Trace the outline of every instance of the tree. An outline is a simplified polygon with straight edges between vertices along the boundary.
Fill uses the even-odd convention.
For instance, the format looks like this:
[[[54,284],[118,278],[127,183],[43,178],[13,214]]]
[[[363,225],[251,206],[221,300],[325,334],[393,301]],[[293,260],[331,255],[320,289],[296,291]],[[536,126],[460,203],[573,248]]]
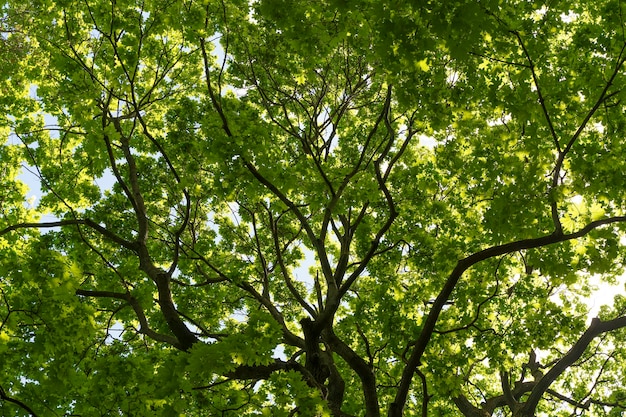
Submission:
[[[5,416],[407,416],[618,416],[626,410],[625,361],[626,298],[619,296],[589,322],[587,316],[592,276],[615,284],[623,273],[626,194],[623,90],[625,83],[626,38],[623,3],[614,0],[554,2],[498,1],[413,2],[261,0],[257,1],[8,0],[3,7],[0,64],[1,147],[0,230],[0,412]],[[22,174],[26,169],[38,178],[43,192],[39,201],[30,201]]]

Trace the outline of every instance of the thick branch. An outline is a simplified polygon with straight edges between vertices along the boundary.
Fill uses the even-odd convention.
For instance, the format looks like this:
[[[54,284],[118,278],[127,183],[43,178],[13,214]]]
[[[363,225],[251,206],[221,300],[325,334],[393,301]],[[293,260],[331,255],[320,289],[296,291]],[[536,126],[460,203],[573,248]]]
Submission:
[[[626,327],[626,315],[609,321],[602,321],[595,317],[588,328],[581,337],[563,357],[540,379],[532,390],[522,409],[520,417],[532,417],[540,400],[552,383],[576,361],[580,358],[594,338],[603,333]]]
[[[268,379],[272,373],[283,370],[295,370],[301,373],[305,381],[310,381],[312,377],[304,368],[302,365],[294,361],[288,361],[286,362],[275,358],[274,362],[267,365],[257,365],[253,366],[249,365],[242,365],[237,367],[233,370],[224,374],[227,379],[216,382],[206,386],[199,386],[192,388],[195,390],[209,389],[215,386],[231,380],[259,380]]]
[[[296,346],[303,349],[305,345],[304,340],[297,336],[288,329],[283,316],[274,303],[268,298],[259,293],[252,285],[246,282],[243,282],[237,285],[245,291],[254,297],[260,304],[264,306],[277,323],[281,326],[285,342],[293,346]]]
[[[422,385],[422,405],[421,410],[422,412],[421,417],[428,417],[428,405],[432,396],[428,392],[428,384],[426,379],[426,375],[418,369],[416,372],[420,378]]]
[[[171,332],[175,335],[179,342],[181,350],[188,351],[194,343],[198,342],[198,338],[187,326],[184,322],[176,309],[172,298],[169,275],[164,271],[160,271],[157,275],[151,277],[157,286],[159,298],[158,299],[159,306]]]
[[[440,292],[427,316],[420,334],[414,344],[412,353],[405,367],[394,402],[390,405],[388,417],[401,417],[415,371],[421,363],[421,358],[429,342],[440,314],[451,294],[464,272],[474,265],[491,258],[518,251],[528,249],[542,247],[582,237],[597,228],[606,225],[626,221],[626,216],[618,216],[599,220],[590,223],[578,231],[568,234],[553,234],[537,238],[526,239],[488,248],[473,254],[457,262],[456,266],[449,276],[444,286]]]
[[[325,338],[336,353],[347,362],[350,367],[357,373],[361,381],[365,402],[366,417],[380,417],[380,411],[376,386],[376,378],[372,369],[365,360],[355,352],[330,330],[323,333]]]
[[[458,396],[453,398],[454,403],[461,412],[465,417],[484,417],[489,415],[489,414],[476,407],[463,395]]]
[[[30,414],[33,417],[37,417],[37,415],[28,405],[21,401],[15,398],[9,396],[1,386],[0,387],[0,400],[8,402],[13,404],[19,407]]]
[[[81,296],[99,298],[111,298],[123,300],[129,304],[133,309],[139,321],[140,325],[139,333],[141,333],[156,341],[167,343],[179,349],[182,349],[182,347],[176,338],[158,333],[151,329],[149,325],[142,306],[139,304],[138,300],[129,293],[121,293],[109,291],[102,291],[77,289],[76,294]]]
[[[484,401],[481,409],[475,406],[463,395],[456,397],[453,400],[461,412],[467,417],[482,417],[491,416],[496,408],[507,406],[511,399],[512,396],[513,402],[518,402],[522,396],[532,390],[536,383],[537,382],[518,382],[515,383],[513,388],[508,390],[510,395],[509,400],[506,399],[507,395],[498,395],[500,396],[490,398]]]
[[[517,407],[517,402],[512,393],[510,385],[509,376],[508,372],[502,370],[500,373],[501,384],[503,391],[505,400],[510,409],[513,410]]]
[[[63,220],[52,222],[37,223],[33,222],[20,223],[12,225],[0,230],[0,236],[4,235],[12,231],[29,228],[35,228],[39,229],[59,227],[73,225],[85,225],[99,233],[105,238],[124,247],[125,248],[135,252],[137,251],[137,245],[120,237],[101,225],[89,219],[74,219],[72,220]]]

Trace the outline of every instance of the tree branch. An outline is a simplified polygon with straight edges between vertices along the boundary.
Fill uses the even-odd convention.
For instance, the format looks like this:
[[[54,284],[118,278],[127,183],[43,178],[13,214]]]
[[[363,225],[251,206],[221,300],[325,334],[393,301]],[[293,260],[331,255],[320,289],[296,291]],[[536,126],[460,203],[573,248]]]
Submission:
[[[29,222],[15,224],[0,230],[0,236],[4,235],[12,231],[29,228],[35,228],[39,229],[50,228],[74,225],[85,225],[97,232],[107,239],[122,246],[127,249],[137,253],[137,245],[133,242],[128,241],[120,237],[101,225],[89,219],[74,219],[72,220],[61,220],[53,222],[45,222],[41,223]]]
[[[348,363],[351,368],[357,373],[361,381],[363,394],[365,401],[365,407],[366,412],[365,417],[380,417],[380,411],[376,386],[376,377],[371,367],[355,352],[330,329],[323,333],[325,339],[337,354]]]
[[[580,358],[594,338],[603,333],[626,327],[626,315],[612,320],[602,321],[597,318],[593,318],[590,325],[581,337],[563,357],[539,380],[532,390],[521,411],[520,417],[530,417],[534,416],[536,408],[543,395],[554,381],[577,360]]]
[[[550,116],[545,103],[545,99],[542,93],[537,74],[536,75],[535,67],[534,63],[523,41],[519,32],[515,30],[510,32],[515,35],[524,53],[529,64],[526,67],[530,69],[532,74],[533,82],[537,90],[537,93],[542,110],[550,131],[553,141],[558,152],[561,153],[561,149],[557,134],[554,127]]]
[[[14,404],[30,414],[33,417],[37,417],[37,415],[28,405],[21,401],[15,398],[9,396],[6,392],[3,387],[0,386],[0,400],[1,400]]]
[[[179,349],[183,350],[181,345],[177,339],[171,336],[160,334],[151,329],[146,318],[143,308],[135,297],[132,296],[129,292],[123,293],[108,291],[87,290],[77,289],[75,293],[81,296],[99,298],[111,298],[123,300],[129,304],[133,309],[139,321],[140,325],[139,333],[143,334],[156,341],[167,343]]]
[[[425,320],[421,332],[414,344],[412,353],[405,366],[394,402],[390,404],[388,417],[401,417],[408,395],[415,370],[421,363],[421,358],[432,336],[436,323],[443,308],[464,272],[474,265],[493,257],[526,249],[541,247],[579,238],[586,235],[591,231],[602,226],[620,222],[626,222],[626,216],[616,216],[595,221],[588,224],[576,232],[568,234],[559,234],[555,233],[537,238],[525,239],[491,247],[475,253],[458,261],[456,266],[449,276],[438,296],[435,300]]]

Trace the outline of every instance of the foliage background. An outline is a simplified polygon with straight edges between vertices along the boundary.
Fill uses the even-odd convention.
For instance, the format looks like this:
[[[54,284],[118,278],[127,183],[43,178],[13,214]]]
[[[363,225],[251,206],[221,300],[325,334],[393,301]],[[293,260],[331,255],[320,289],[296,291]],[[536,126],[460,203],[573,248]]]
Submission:
[[[0,45],[1,168],[0,183],[0,410],[4,416],[193,415],[251,416],[550,415],[621,415],[624,410],[624,297],[619,296],[589,324],[585,299],[590,293],[590,275],[615,284],[623,272],[625,203],[623,86],[626,39],[621,1],[570,2],[482,1],[426,2],[330,1],[21,1],[3,3]],[[42,199],[31,203],[19,174],[26,166],[41,180]]]

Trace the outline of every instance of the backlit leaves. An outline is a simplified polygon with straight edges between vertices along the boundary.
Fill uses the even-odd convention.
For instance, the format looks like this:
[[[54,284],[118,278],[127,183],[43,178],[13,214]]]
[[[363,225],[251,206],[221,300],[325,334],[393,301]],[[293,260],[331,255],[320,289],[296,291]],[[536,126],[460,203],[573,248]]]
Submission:
[[[35,1],[7,1],[0,17],[0,372],[0,412],[4,415],[267,416],[536,415],[615,415],[622,412],[624,299],[619,297],[589,324],[587,300],[596,281],[619,283],[624,267],[624,65],[626,53],[622,4],[617,1],[548,3],[480,1],[425,2],[333,1]]]

